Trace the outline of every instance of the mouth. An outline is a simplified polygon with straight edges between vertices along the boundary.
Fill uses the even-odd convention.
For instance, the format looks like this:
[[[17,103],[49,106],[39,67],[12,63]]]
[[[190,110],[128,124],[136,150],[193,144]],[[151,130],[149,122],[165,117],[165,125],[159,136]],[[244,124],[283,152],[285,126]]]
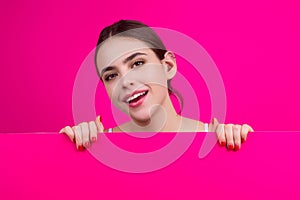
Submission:
[[[137,107],[141,105],[144,101],[148,93],[148,90],[143,90],[145,91],[137,91],[135,92],[130,96],[125,99],[125,102],[131,107]]]

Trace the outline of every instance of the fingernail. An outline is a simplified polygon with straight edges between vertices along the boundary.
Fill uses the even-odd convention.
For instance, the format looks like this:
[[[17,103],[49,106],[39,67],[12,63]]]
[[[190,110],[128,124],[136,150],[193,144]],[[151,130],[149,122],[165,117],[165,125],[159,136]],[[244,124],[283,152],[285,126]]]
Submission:
[[[240,149],[239,145],[235,144],[234,149],[236,151]]]
[[[74,136],[73,140],[74,144],[76,142],[75,138]]]
[[[244,143],[245,141],[245,139],[243,138],[241,138],[241,142]]]
[[[227,146],[229,147],[228,148],[229,150],[233,150],[233,145],[231,144]]]
[[[92,137],[92,142],[96,142],[96,137]]]
[[[79,145],[78,148],[79,151],[83,151],[84,149],[83,145]]]
[[[224,141],[222,141],[221,144],[221,146],[226,146],[226,142]]]
[[[90,143],[88,142],[86,142],[85,145],[87,147],[89,147]]]
[[[60,133],[64,133],[66,127],[64,127],[58,132]]]
[[[100,122],[102,122],[102,116],[100,114]]]

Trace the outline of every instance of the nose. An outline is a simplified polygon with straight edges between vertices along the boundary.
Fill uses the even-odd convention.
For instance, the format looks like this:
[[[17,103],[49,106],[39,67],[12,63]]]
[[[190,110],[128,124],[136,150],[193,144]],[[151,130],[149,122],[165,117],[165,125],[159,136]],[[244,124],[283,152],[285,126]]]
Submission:
[[[135,85],[135,80],[133,76],[131,75],[129,74],[131,73],[129,73],[125,74],[122,78],[122,87],[123,89],[130,88]]]
[[[123,89],[124,88],[128,88],[134,85],[133,81],[128,80],[124,80],[122,84]]]

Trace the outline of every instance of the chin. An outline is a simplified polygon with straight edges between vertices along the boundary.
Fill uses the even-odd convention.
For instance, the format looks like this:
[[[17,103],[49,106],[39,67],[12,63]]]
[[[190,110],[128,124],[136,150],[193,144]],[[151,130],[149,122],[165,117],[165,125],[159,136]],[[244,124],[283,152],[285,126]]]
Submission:
[[[140,110],[142,111],[134,112],[130,112],[130,117],[135,121],[141,123],[149,123],[151,119],[150,113],[144,110]]]

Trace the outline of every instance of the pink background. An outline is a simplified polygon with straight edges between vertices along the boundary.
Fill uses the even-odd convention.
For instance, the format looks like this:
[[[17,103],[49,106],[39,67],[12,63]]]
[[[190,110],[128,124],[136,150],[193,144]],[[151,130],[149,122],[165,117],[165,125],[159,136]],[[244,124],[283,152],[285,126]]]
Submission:
[[[1,36],[0,83],[1,99],[0,107],[1,115],[0,132],[7,133],[30,132],[57,132],[65,125],[74,125],[72,111],[72,90],[77,71],[88,53],[94,48],[102,28],[120,19],[136,19],[154,27],[164,27],[184,33],[199,42],[208,52],[220,70],[226,88],[227,102],[226,123],[250,123],[256,131],[288,131],[299,130],[300,107],[299,86],[300,7],[297,1],[287,0],[282,2],[266,1],[262,2],[222,1],[151,1],[146,2],[138,1],[81,1],[53,1],[49,2],[33,1],[4,1],[0,3]],[[299,163],[295,156],[299,154],[299,132],[270,133],[254,133],[243,146],[240,152],[229,152],[216,146],[209,156],[200,161],[197,157],[199,143],[194,144],[178,162],[158,172],[141,175],[128,174],[112,170],[102,165],[86,152],[79,154],[66,137],[55,135],[29,135],[1,134],[0,195],[6,199],[30,198],[41,199],[49,198],[64,199],[69,197],[77,199],[107,197],[121,197],[134,199],[149,198],[178,198],[182,199],[217,198],[240,198],[249,199],[282,198],[299,199]],[[198,83],[201,111],[201,121],[210,120],[210,103],[204,81],[193,80],[191,73],[190,80]],[[100,94],[103,89],[99,83],[97,97],[97,113],[105,115],[101,109]],[[103,117],[104,125],[108,127],[114,123],[108,118]],[[182,60],[180,70],[184,73],[186,63]],[[106,98],[102,102],[108,102]]]
[[[0,132],[59,131],[62,126],[74,124],[72,113],[72,90],[77,71],[87,54],[94,48],[102,28],[120,19],[136,19],[154,27],[162,27],[177,30],[193,38],[203,46],[214,60],[220,71],[225,85],[227,97],[227,115],[226,122],[251,124],[255,130],[299,130],[298,120],[300,116],[299,77],[299,48],[300,44],[299,21],[300,9],[298,1],[287,0],[282,2],[266,1],[255,1],[244,3],[240,1],[186,1],[182,2],[168,1],[153,1],[143,4],[139,1],[80,1],[49,1],[45,2],[37,1],[17,1],[1,2],[0,8],[1,30],[0,88],[1,92],[0,108],[1,114]],[[210,113],[204,110],[210,106],[207,91],[203,82],[199,90],[204,97],[201,101],[201,120],[206,121],[210,119]],[[108,127],[110,122],[104,116],[104,124]],[[104,114],[98,109],[98,114]],[[184,66],[179,70],[184,71]]]

